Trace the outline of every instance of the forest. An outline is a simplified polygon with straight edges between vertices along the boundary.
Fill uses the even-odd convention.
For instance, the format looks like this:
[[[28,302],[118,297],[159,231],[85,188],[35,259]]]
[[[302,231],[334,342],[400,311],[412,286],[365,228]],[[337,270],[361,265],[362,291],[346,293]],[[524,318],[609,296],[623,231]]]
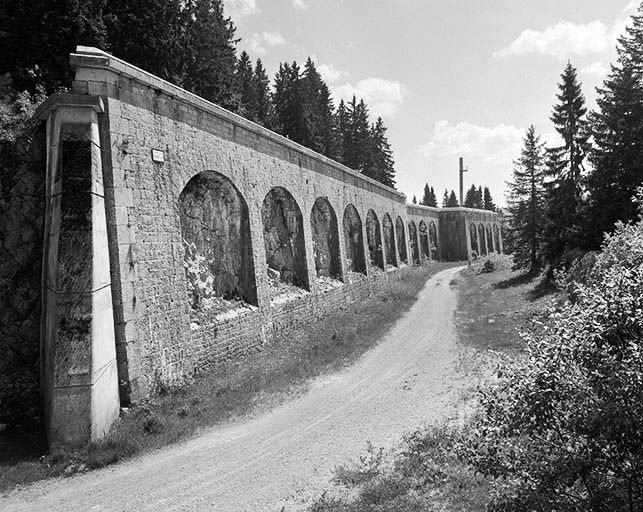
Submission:
[[[388,186],[395,186],[395,171],[392,151],[386,135],[387,129],[381,118],[371,119],[368,106],[363,100],[354,97],[335,106],[331,93],[310,57],[302,66],[295,61],[281,63],[272,83],[260,58],[254,60],[244,51],[237,55],[238,38],[233,20],[226,16],[223,0],[148,0],[125,2],[115,0],[43,1],[1,0],[0,5],[0,104],[0,144],[14,140],[34,107],[47,95],[69,89],[73,79],[68,56],[78,45],[95,46],[349,167]]]

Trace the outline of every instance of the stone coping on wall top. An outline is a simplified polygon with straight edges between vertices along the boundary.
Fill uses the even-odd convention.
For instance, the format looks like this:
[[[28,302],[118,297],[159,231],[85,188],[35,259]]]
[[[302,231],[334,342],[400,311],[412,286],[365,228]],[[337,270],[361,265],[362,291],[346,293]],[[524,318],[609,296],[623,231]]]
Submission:
[[[263,137],[267,138],[285,147],[290,148],[368,183],[396,197],[405,202],[406,196],[402,193],[341,164],[251,121],[227,110],[222,107],[139,68],[97,48],[77,45],[76,52],[70,54],[70,63],[74,69],[83,68],[104,69],[136,81],[188,104],[223,119]]]
[[[45,100],[36,110],[33,117],[37,119],[46,120],[50,112],[54,111],[61,107],[79,107],[92,108],[95,112],[100,113],[104,112],[104,107],[103,100],[98,97],[73,94],[54,94]]]
[[[501,217],[502,213],[494,211],[488,210],[471,208],[463,207],[433,207],[422,205],[415,204],[411,203],[407,203],[406,206],[408,210],[417,209],[417,210],[441,214],[439,213],[462,212],[467,213],[488,214]]]

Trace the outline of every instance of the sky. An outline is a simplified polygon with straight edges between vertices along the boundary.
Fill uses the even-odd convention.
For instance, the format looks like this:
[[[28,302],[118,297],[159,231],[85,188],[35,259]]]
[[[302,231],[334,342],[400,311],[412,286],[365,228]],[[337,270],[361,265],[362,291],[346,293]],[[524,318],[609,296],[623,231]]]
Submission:
[[[281,62],[297,60],[302,65],[310,55],[333,93],[337,105],[340,98],[362,97],[369,106],[372,120],[382,116],[394,154],[397,186],[410,200],[415,194],[420,201],[425,182],[433,186],[440,202],[445,188],[458,190],[458,158],[462,156],[468,171],[465,175],[465,190],[473,184],[489,187],[496,204],[504,204],[505,182],[510,179],[514,161],[519,157],[526,129],[532,123],[545,142],[556,144],[556,133],[549,119],[564,66],[569,61],[577,68],[588,106],[595,108],[596,87],[601,85],[616,57],[616,38],[623,32],[631,14],[635,12],[639,0],[239,0],[224,0],[225,10],[237,27],[238,49],[247,51],[252,59],[261,58],[272,79]]]

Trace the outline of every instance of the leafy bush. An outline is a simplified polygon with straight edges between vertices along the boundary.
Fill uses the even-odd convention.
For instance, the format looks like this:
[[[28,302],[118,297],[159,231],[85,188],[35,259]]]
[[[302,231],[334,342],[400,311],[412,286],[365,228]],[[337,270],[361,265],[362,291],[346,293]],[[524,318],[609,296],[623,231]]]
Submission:
[[[499,384],[483,393],[483,413],[475,422],[473,433],[462,445],[463,456],[480,472],[495,479],[494,491],[490,510],[516,511],[535,510],[578,511],[643,510],[643,221],[636,224],[619,225],[613,234],[607,237],[585,284],[576,284],[575,301],[548,312],[541,335],[526,331],[523,336],[528,345],[528,358],[504,366]]]

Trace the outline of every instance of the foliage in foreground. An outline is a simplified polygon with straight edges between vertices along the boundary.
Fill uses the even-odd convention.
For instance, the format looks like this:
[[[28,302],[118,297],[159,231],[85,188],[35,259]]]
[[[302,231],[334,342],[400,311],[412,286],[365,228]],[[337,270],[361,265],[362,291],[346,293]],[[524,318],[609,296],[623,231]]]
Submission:
[[[474,426],[473,434],[464,445],[464,457],[483,475],[494,478],[495,486],[489,510],[517,511],[536,510],[577,511],[640,510],[643,506],[643,244],[643,220],[633,225],[619,225],[614,233],[608,237],[587,282],[576,286],[574,300],[544,318],[543,334],[523,333],[528,346],[528,358],[505,366],[499,384],[483,393],[483,413]]]

